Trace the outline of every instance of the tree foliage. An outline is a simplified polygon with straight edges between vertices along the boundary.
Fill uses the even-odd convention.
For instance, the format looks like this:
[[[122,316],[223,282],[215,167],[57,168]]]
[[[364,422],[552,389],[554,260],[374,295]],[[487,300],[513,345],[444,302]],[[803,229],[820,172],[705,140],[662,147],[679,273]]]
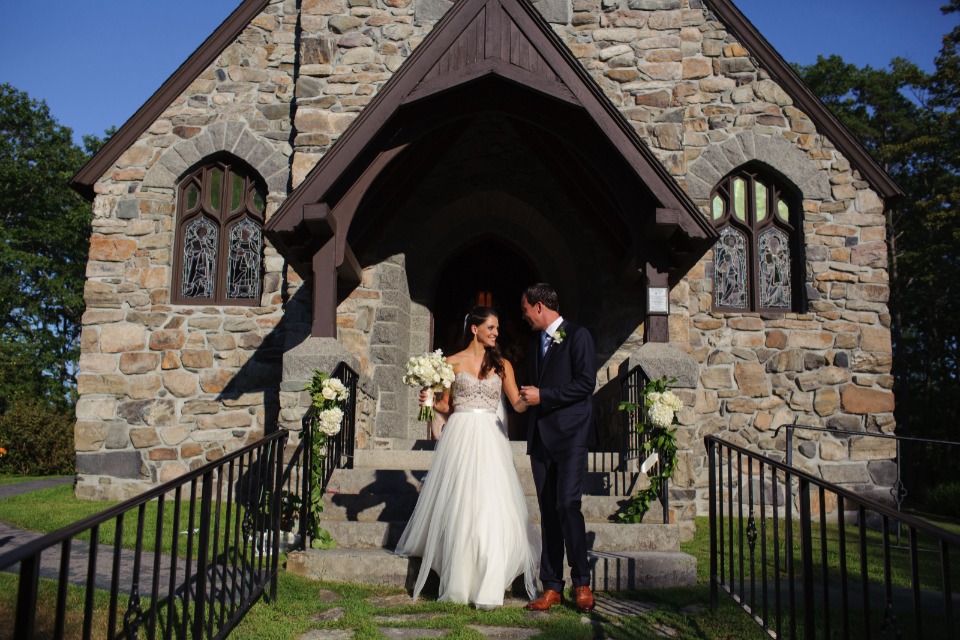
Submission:
[[[813,65],[796,69],[836,116],[855,134],[902,187],[907,197],[888,208],[887,223],[891,284],[890,317],[894,346],[894,366],[898,434],[917,437],[960,440],[956,430],[960,409],[960,226],[960,26],[944,36],[941,51],[935,62],[935,72],[928,74],[904,59],[894,59],[887,69],[858,68],[835,56],[820,59]],[[904,462],[930,486],[960,476],[960,447],[928,446],[905,451]],[[960,15],[960,0],[950,0],[943,13]]]
[[[98,138],[86,138],[86,151],[71,142],[72,131],[53,119],[46,104],[7,84],[0,84],[0,320],[0,413],[17,403],[41,401],[62,409],[70,404],[75,392],[81,318],[84,309],[83,288],[92,219],[90,205],[68,187],[68,181],[101,142]]]

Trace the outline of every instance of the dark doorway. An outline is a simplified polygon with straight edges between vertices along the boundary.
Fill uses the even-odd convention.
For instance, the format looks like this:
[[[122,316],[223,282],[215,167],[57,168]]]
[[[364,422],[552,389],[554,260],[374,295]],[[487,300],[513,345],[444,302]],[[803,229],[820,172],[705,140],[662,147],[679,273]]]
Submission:
[[[440,348],[447,356],[465,348],[464,319],[470,308],[479,304],[494,307],[499,312],[500,326],[499,343],[503,354],[513,365],[520,385],[524,383],[526,349],[530,339],[530,330],[520,315],[520,297],[526,286],[540,280],[537,272],[518,250],[498,238],[490,237],[466,246],[445,265],[438,281],[433,315],[433,349]],[[525,423],[510,411],[509,430],[512,439],[525,439]]]

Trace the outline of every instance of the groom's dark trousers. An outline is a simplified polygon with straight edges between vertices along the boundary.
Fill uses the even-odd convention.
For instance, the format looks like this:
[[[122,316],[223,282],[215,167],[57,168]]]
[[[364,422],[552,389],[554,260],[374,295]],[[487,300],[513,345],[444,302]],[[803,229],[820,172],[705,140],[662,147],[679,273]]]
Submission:
[[[573,587],[590,585],[585,524],[581,509],[583,480],[587,471],[588,447],[595,445],[597,436],[593,407],[593,394],[596,380],[595,345],[590,333],[582,327],[564,321],[560,328],[566,335],[560,344],[550,344],[544,357],[540,351],[540,333],[536,334],[528,356],[528,383],[540,389],[540,404],[531,409],[528,433],[528,447],[541,515],[542,545],[540,576],[544,588],[562,592],[564,551],[570,564]]]

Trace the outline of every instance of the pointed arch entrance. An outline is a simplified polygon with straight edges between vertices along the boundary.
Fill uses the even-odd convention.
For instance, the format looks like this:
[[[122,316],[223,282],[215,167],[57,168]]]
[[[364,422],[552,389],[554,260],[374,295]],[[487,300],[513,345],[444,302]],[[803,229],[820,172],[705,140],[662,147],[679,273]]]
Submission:
[[[475,305],[493,306],[500,314],[500,336],[498,341],[504,354],[516,366],[522,366],[528,335],[519,313],[519,298],[525,286],[541,279],[537,271],[522,252],[499,237],[489,236],[465,245],[442,267],[433,304],[433,346],[449,354],[461,350],[464,345],[464,316]]]

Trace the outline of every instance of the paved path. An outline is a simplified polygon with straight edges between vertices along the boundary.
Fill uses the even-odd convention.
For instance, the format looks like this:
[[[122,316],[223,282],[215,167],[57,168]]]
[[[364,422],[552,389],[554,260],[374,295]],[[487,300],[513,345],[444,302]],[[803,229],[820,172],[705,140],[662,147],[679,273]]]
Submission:
[[[0,485],[0,499],[61,485],[72,484],[74,481],[74,476],[62,476],[58,477],[45,478],[10,484]]]

